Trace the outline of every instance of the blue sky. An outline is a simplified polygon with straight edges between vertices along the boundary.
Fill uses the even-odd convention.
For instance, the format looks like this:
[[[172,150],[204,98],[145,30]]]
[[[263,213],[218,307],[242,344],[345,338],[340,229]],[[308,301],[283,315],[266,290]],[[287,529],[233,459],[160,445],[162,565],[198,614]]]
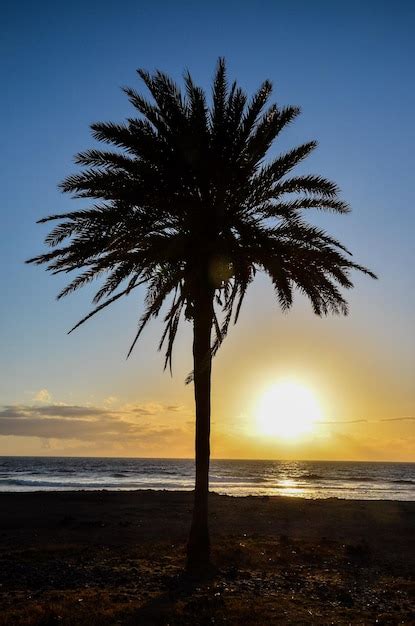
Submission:
[[[130,362],[124,359],[140,310],[140,300],[121,304],[69,338],[65,333],[88,308],[91,294],[88,290],[57,304],[54,299],[62,280],[48,276],[42,269],[25,266],[23,261],[41,250],[45,229],[34,223],[41,216],[75,207],[75,203],[58,192],[57,183],[74,169],[73,154],[92,145],[88,124],[98,120],[120,121],[132,112],[120,86],[137,84],[135,68],[162,69],[179,79],[187,66],[197,82],[208,89],[218,55],[227,57],[230,73],[251,93],[265,77],[273,81],[277,103],[301,105],[303,114],[274,147],[275,152],[310,139],[318,139],[319,149],[301,168],[336,180],[354,211],[350,216],[309,216],[351,247],[358,261],[377,271],[380,281],[356,277],[356,288],[350,295],[352,314],[348,320],[315,321],[307,305],[300,300],[284,332],[308,337],[337,336],[331,348],[339,353],[341,340],[356,348],[351,356],[358,369],[362,354],[382,369],[381,386],[395,377],[401,380],[387,401],[388,411],[404,402],[402,410],[414,413],[413,381],[415,344],[412,318],[415,305],[413,272],[415,219],[413,193],[415,87],[413,79],[415,5],[411,2],[355,2],[351,1],[279,2],[112,2],[104,0],[100,2],[3,2],[1,23],[2,95],[0,102],[3,149],[0,154],[1,204],[0,288],[2,295],[0,335],[0,404],[28,403],[44,388],[56,402],[99,403],[113,395],[131,402],[191,403],[191,390],[181,384],[190,366],[190,329],[184,329],[177,351],[175,379],[161,372],[162,359],[154,350],[161,328],[156,324],[147,333]],[[218,356],[218,368],[225,368],[226,359],[243,359],[242,340],[259,322],[271,332],[278,328],[282,319],[271,299],[268,287],[260,280],[247,304],[246,311],[224,357]],[[303,356],[292,366],[304,369]]]

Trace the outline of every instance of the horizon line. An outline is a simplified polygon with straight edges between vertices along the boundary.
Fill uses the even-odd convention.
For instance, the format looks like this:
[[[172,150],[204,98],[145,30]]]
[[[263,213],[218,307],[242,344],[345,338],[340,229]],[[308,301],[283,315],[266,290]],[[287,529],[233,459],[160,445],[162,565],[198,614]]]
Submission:
[[[258,458],[235,458],[211,457],[210,461],[232,461],[243,462],[247,461],[268,462],[291,462],[324,463],[379,463],[402,464],[415,464],[415,460],[373,460],[337,459],[333,460],[329,459],[284,459],[276,458],[272,459]],[[167,457],[139,456],[135,457],[127,456],[108,456],[68,455],[14,455],[0,454],[0,459],[5,458],[37,458],[41,459],[46,458],[87,459],[106,459],[129,460],[148,460],[171,461],[179,461],[184,460],[194,462],[194,457]]]

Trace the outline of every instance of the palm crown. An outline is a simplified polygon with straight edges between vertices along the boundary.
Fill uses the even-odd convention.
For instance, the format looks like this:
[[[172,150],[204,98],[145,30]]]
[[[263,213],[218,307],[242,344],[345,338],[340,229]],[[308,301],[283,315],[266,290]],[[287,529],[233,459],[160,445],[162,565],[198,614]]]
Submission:
[[[293,168],[310,154],[317,144],[313,141],[303,144],[265,163],[267,152],[276,137],[299,113],[299,107],[266,106],[272,91],[272,85],[266,80],[250,101],[236,82],[229,86],[224,59],[219,59],[213,84],[212,105],[208,107],[204,91],[195,85],[188,71],[184,77],[185,93],[165,73],[137,70],[153,99],[151,103],[130,87],[123,89],[140,116],[128,119],[126,124],[98,123],[92,125],[93,138],[116,147],[117,151],[91,149],[77,155],[75,162],[85,167],[82,172],[68,177],[61,185],[62,190],[73,194],[75,198],[92,198],[96,203],[90,208],[47,217],[39,221],[61,220],[47,237],[45,242],[54,249],[28,261],[39,264],[45,263],[53,273],[83,269],[57,297],[64,296],[102,275],[107,276],[94,297],[96,307],[73,328],[78,326],[102,309],[143,283],[147,285],[146,307],[130,352],[147,322],[159,313],[166,298],[172,293],[160,347],[167,341],[166,363],[171,362],[172,348],[181,315],[192,318],[195,298],[201,285],[212,290],[219,315],[213,310],[213,354],[225,336],[233,314],[236,322],[244,295],[257,270],[263,270],[270,276],[282,309],[290,308],[295,287],[308,296],[316,314],[347,313],[347,305],[338,287],[352,287],[348,270],[356,269],[372,275],[368,270],[352,262],[348,251],[337,241],[321,230],[306,223],[301,216],[304,211],[313,208],[345,213],[349,210],[347,204],[338,198],[338,187],[332,182],[316,175],[289,176]]]

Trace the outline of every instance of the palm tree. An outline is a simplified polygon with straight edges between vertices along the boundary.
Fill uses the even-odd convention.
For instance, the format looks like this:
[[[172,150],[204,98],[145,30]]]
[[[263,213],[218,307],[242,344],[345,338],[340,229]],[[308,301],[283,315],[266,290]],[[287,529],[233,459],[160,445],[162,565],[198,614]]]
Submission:
[[[131,88],[123,89],[139,115],[122,124],[96,123],[91,126],[93,138],[116,148],[112,150],[90,149],[77,155],[76,162],[84,169],[64,180],[60,188],[78,198],[93,199],[90,207],[41,219],[40,223],[59,220],[44,242],[53,249],[27,262],[46,265],[53,274],[81,271],[57,296],[61,298],[99,277],[106,277],[94,297],[95,308],[75,325],[73,330],[119,298],[128,295],[141,285],[146,285],[145,309],[129,351],[129,355],[147,322],[158,315],[167,299],[168,308],[164,318],[165,326],[159,348],[166,344],[165,366],[171,366],[173,344],[181,316],[193,324],[193,374],[196,415],[195,455],[196,461],[194,508],[187,550],[188,569],[204,568],[209,561],[208,499],[211,375],[211,362],[228,331],[231,320],[237,321],[246,290],[259,269],[269,274],[279,303],[284,311],[290,308],[295,287],[309,298],[316,315],[347,313],[347,304],[339,288],[352,288],[349,272],[354,269],[374,276],[369,270],[353,262],[344,246],[320,229],[308,224],[301,215],[311,208],[347,214],[349,206],[339,198],[337,185],[318,175],[289,176],[291,170],[313,151],[317,142],[310,141],[266,162],[267,152],[279,133],[299,114],[299,107],[267,105],[273,86],[266,80],[250,100],[236,82],[229,84],[224,60],[219,58],[213,82],[212,102],[209,107],[204,91],[196,85],[188,71],[184,75],[184,92],[165,74],[157,70],[153,75],[141,69],[137,72],[152,96],[151,102]]]

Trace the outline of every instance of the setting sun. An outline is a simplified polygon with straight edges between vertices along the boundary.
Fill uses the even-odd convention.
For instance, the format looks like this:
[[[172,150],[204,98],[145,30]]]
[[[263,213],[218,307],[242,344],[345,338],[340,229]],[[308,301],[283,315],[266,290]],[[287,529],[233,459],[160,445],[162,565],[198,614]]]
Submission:
[[[270,435],[287,439],[293,439],[313,431],[315,422],[321,418],[321,409],[315,396],[311,390],[294,381],[286,380],[278,383],[267,390],[260,400],[257,415],[258,430],[265,435]]]

